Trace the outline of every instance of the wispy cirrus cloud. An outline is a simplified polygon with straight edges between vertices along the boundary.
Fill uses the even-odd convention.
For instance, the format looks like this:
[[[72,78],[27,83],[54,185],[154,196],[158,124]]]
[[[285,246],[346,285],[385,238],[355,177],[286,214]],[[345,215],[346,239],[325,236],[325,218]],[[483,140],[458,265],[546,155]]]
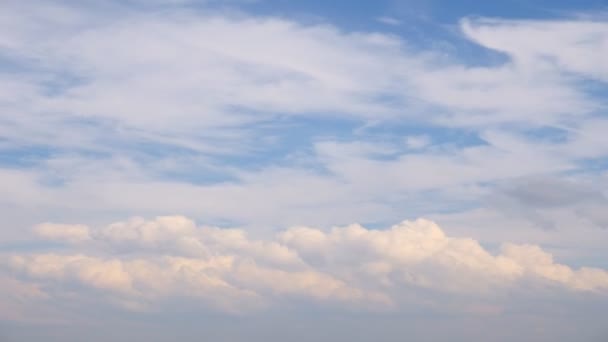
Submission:
[[[220,12],[202,13],[188,8],[135,10],[127,6],[120,12],[54,4],[42,6],[12,5],[13,10],[22,14],[4,22],[3,50],[10,62],[23,67],[7,73],[6,86],[14,94],[3,101],[3,140],[9,151],[18,146],[31,167],[5,171],[6,186],[15,188],[8,202],[18,206],[61,199],[82,209],[106,208],[126,216],[133,211],[144,213],[204,212],[215,219],[244,223],[277,224],[309,222],[311,216],[325,217],[319,224],[396,219],[402,214],[390,211],[402,204],[377,202],[390,187],[398,198],[421,199],[415,191],[458,191],[515,177],[548,173],[585,172],[579,160],[606,156],[598,129],[604,122],[594,115],[604,104],[570,75],[587,78],[593,63],[583,67],[568,57],[577,37],[592,35],[601,43],[603,23],[580,20],[542,21],[463,20],[460,24],[465,36],[484,47],[506,53],[509,58],[503,65],[467,66],[432,51],[417,51],[395,35],[373,32],[348,32],[327,24],[303,24],[285,19]],[[553,63],[532,49],[512,48],[512,40],[531,29],[530,39],[544,45],[541,35],[558,30],[568,30],[568,40],[545,42],[567,62]],[[305,214],[315,201],[352,211],[355,201],[362,216]],[[380,158],[355,152],[331,152],[330,146],[374,146],[391,152]],[[402,139],[409,129],[417,136],[431,136],[435,145],[411,152]],[[248,215],[234,198],[248,199],[264,197],[268,208],[256,208]],[[307,120],[314,123],[302,139],[295,140],[290,137]],[[588,44],[587,54],[602,56],[602,44]],[[280,206],[288,216],[274,223],[273,208]],[[555,128],[557,140],[543,140],[542,131]],[[166,196],[151,196],[151,192],[176,194],[167,204]],[[118,188],[129,189],[129,196],[117,195]],[[385,127],[404,125],[387,133]],[[306,191],[294,184],[306,184]],[[446,172],[427,172],[437,168]]]

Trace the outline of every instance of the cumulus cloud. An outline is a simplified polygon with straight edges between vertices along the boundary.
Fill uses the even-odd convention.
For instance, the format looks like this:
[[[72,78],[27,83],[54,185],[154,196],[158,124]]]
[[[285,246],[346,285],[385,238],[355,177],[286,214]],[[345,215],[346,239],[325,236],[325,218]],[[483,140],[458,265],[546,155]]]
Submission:
[[[408,303],[404,299],[422,290],[453,296],[464,295],[481,300],[509,293],[525,284],[528,290],[543,291],[548,287],[560,291],[589,292],[608,295],[608,271],[586,267],[577,269],[555,262],[550,254],[535,245],[504,244],[499,253],[492,253],[473,239],[447,236],[437,224],[428,220],[405,221],[384,230],[371,229],[355,224],[326,231],[304,226],[290,228],[279,233],[273,239],[253,239],[242,230],[200,226],[185,217],[171,216],[147,220],[136,218],[92,230],[90,239],[74,239],[72,231],[82,231],[82,226],[54,225],[51,234],[43,235],[54,241],[63,239],[74,244],[62,251],[50,253],[14,253],[2,256],[3,272],[22,281],[40,284],[52,295],[60,295],[70,283],[83,287],[83,293],[100,293],[111,302],[129,309],[143,310],[156,308],[172,298],[190,298],[201,301],[208,310],[240,313],[288,303],[293,300],[308,299],[321,306],[327,305],[360,310],[399,310]]]
[[[42,310],[31,310],[36,307],[40,308],[40,304],[50,297],[39,285],[28,282],[20,281],[14,277],[0,274],[0,302],[2,309],[0,309],[0,320],[11,321],[33,321],[50,322],[54,320],[52,315],[45,316],[48,312],[41,313]]]
[[[591,116],[602,104],[579,83],[582,78],[605,82],[606,28],[603,23],[587,20],[519,21],[468,19],[459,23],[464,37],[484,48],[505,54],[503,63],[470,65],[433,51],[413,51],[405,39],[378,32],[350,32],[329,24],[306,24],[290,19],[169,7],[177,1],[157,1],[155,6],[121,11],[94,10],[55,2],[42,6],[12,4],[1,15],[0,53],[20,68],[0,76],[0,134],[3,146],[49,146],[59,151],[40,157],[39,169],[0,168],[1,204],[10,217],[27,217],[36,211],[36,222],[67,215],[98,216],[137,212],[144,214],[179,212],[208,219],[262,226],[307,224],[282,231],[272,238],[256,238],[244,230],[202,226],[182,216],[166,216],[151,220],[136,218],[101,227],[48,223],[33,227],[38,238],[54,242],[43,252],[2,252],[3,276],[10,292],[20,284],[32,294],[27,301],[78,296],[101,299],[131,310],[152,310],[184,297],[209,310],[236,313],[288,305],[294,300],[358,310],[404,310],[421,292],[480,301],[471,310],[501,311],[493,298],[523,291],[563,291],[606,295],[606,270],[586,267],[574,268],[555,261],[550,253],[534,245],[507,243],[497,250],[474,239],[449,236],[432,221],[407,221],[383,230],[352,225],[325,230],[310,225],[353,221],[376,222],[414,213],[451,209],[452,203],[487,195],[482,186],[529,175],[581,171],[580,159],[606,157],[604,120]],[[542,176],[544,180],[518,183],[499,189],[493,203],[533,222],[558,221],[575,227],[589,223],[562,220],[550,211],[573,212],[597,226],[606,226],[605,196],[588,185],[562,183]],[[290,146],[278,136],[268,140],[286,144],[286,150],[307,151],[303,155],[262,156],[259,167],[237,166],[221,158],[265,150],[265,132],[255,126],[279,118],[299,129],[300,120],[346,120],[365,127],[415,121],[430,127],[398,135],[399,139],[326,129],[313,132],[301,146]],[[560,141],[542,141],[517,130],[520,124],[528,128],[560,127],[564,136]],[[446,141],[462,127],[480,142]],[[230,176],[224,182],[207,182],[205,166]],[[498,223],[489,220],[486,236],[494,234]],[[0,297],[13,308],[22,299]],[[392,18],[377,19],[389,25],[399,24]],[[423,307],[441,307],[425,301]]]
[[[70,243],[76,243],[85,241],[91,238],[88,227],[85,225],[70,225],[64,224],[44,223],[36,226],[34,229],[35,233],[41,237],[50,240],[62,241]]]

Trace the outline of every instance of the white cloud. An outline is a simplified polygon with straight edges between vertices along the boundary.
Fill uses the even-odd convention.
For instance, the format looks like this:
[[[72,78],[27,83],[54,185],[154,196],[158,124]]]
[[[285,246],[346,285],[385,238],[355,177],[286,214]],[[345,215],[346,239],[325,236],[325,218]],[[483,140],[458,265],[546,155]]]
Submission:
[[[390,74],[382,73],[376,59],[398,59],[402,44],[396,39],[376,34],[349,34],[330,26],[307,26],[276,18],[241,18],[178,12],[160,15],[154,13],[135,15],[131,12],[111,18],[107,17],[99,24],[80,29],[81,22],[57,22],[61,29],[56,29],[44,41],[20,27],[32,27],[38,15],[45,15],[45,9],[33,9],[10,28],[16,37],[10,37],[9,51],[27,56],[46,55],[44,64],[51,73],[65,73],[81,81],[55,92],[54,96],[38,96],[39,109],[92,118],[119,120],[124,125],[156,131],[161,128],[169,134],[173,128],[180,131],[229,125],[237,125],[283,114],[293,114],[325,111],[362,116],[386,114],[390,109],[375,103],[373,96],[393,91]],[[83,21],[95,15],[85,11],[77,14]],[[113,51],[111,59],[105,57],[103,51]],[[131,49],[132,42],[137,42],[139,48]]]
[[[560,69],[595,79],[608,81],[608,68],[603,61],[608,52],[608,24],[600,20],[511,20],[489,19],[474,20],[466,19],[461,22],[464,33],[474,41],[484,46],[507,53],[518,64],[528,69]]]
[[[303,24],[290,19],[208,11],[178,10],[95,10],[55,3],[43,5],[11,4],[4,17],[1,50],[18,64],[27,66],[0,81],[2,112],[0,131],[8,146],[43,146],[60,150],[31,169],[2,169],[1,181],[7,195],[0,202],[27,211],[67,212],[72,206],[91,216],[174,213],[254,225],[329,224],[397,218],[408,205],[422,202],[421,191],[434,191],[446,198],[460,189],[521,176],[579,170],[578,159],[604,157],[602,122],[586,117],[601,104],[569,77],[574,73],[585,78],[603,74],[602,63],[591,63],[604,55],[602,23],[584,21],[507,21],[465,20],[460,24],[465,35],[483,47],[507,52],[509,58],[502,65],[466,66],[458,59],[442,58],[435,51],[415,51],[400,37],[372,32],[349,32],[328,24]],[[462,126],[472,134],[481,136],[488,146],[436,146],[410,154],[405,146],[380,142],[384,137],[349,136],[353,141],[344,142],[337,132],[311,133],[310,140],[293,149],[314,151],[302,157],[304,167],[289,164],[295,159],[269,157],[257,167],[226,165],[219,156],[265,155],[264,133],[249,124],[272,121],[279,116],[288,120],[295,117],[351,118],[363,126],[369,122],[427,124],[432,126]],[[540,144],[501,126],[508,123],[534,128],[549,124],[564,128],[569,134],[565,144]],[[221,183],[192,185],[187,177],[160,177],[161,173],[205,175],[207,166],[231,179]],[[171,153],[160,160],[153,152],[157,147],[186,149],[196,156],[182,159]],[[585,43],[585,62],[572,59],[579,40]],[[408,138],[409,148],[421,148],[427,141],[421,135]],[[555,55],[559,63],[547,63],[539,53],[543,49]],[[552,31],[565,32],[566,40],[544,39]],[[598,44],[585,40],[587,36],[596,36]],[[84,148],[101,154],[81,153]]]
[[[44,238],[51,240],[66,241],[64,242],[75,243],[82,242],[90,239],[89,228],[84,225],[69,225],[63,224],[43,223],[35,227],[36,234]]]
[[[418,150],[426,147],[431,144],[432,140],[428,135],[411,135],[406,137],[405,141],[406,145],[409,149]]]
[[[100,141],[116,135],[125,140],[148,138],[162,143],[191,146],[219,145],[201,138],[201,132],[217,132],[219,128],[238,127],[282,116],[336,116],[375,120],[413,117],[427,121],[442,118],[441,122],[466,126],[517,121],[538,124],[554,123],[562,116],[580,116],[596,106],[565,74],[573,72],[592,77],[603,74],[601,58],[605,55],[601,23],[579,21],[563,22],[513,22],[463,21],[462,28],[469,38],[485,47],[507,52],[513,59],[502,65],[486,67],[465,67],[456,62],[439,58],[433,51],[414,51],[407,48],[407,42],[394,36],[377,33],[349,33],[330,25],[306,25],[284,19],[241,15],[207,14],[183,9],[163,12],[123,10],[118,14],[75,7],[48,4],[44,6],[11,5],[10,9],[19,15],[6,16],[2,50],[19,64],[27,62],[27,70],[6,78],[11,93],[19,92],[3,101],[4,109],[22,114],[3,118],[13,128],[2,133],[16,141],[40,142],[102,148]],[[564,62],[546,69],[538,50],[553,53],[564,50]],[[91,134],[79,134],[72,129],[75,119],[89,119],[100,124]],[[566,31],[567,40],[544,39],[554,31]],[[579,40],[585,43],[585,56],[573,61]],[[241,148],[248,146],[245,135],[235,138]],[[527,42],[524,47],[512,46],[514,42]],[[588,36],[597,37],[597,42],[583,40]],[[112,51],[112,58],[106,58],[105,51]],[[131,49],[132,42],[137,42],[139,48]],[[436,106],[445,108],[438,112]]]
[[[400,310],[408,303],[403,300],[421,290],[430,290],[454,296],[467,295],[480,303],[499,294],[503,296],[532,289],[540,293],[548,286],[563,291],[589,291],[604,295],[608,294],[608,271],[586,267],[575,269],[555,262],[550,254],[533,245],[505,244],[499,254],[492,254],[473,239],[447,236],[438,225],[428,220],[405,221],[386,230],[374,230],[355,225],[334,228],[327,232],[308,227],[294,227],[279,233],[276,239],[257,240],[248,238],[243,231],[195,226],[193,222],[183,217],[173,216],[147,221],[139,219],[116,223],[94,231],[92,240],[81,240],[82,246],[75,245],[61,253],[13,253],[2,257],[5,275],[36,284],[44,284],[49,296],[61,296],[69,284],[76,283],[84,287],[79,296],[88,297],[87,289],[129,309],[154,309],[172,298],[188,297],[202,302],[208,310],[243,312],[286,304],[285,299],[312,298],[320,305],[330,305],[342,308]],[[54,240],[60,237],[72,242],[74,236],[57,234],[48,237]]]
[[[0,204],[6,223],[1,233],[23,240],[23,227],[36,221],[103,222],[121,215],[151,215],[180,213],[210,222],[232,222],[255,230],[201,227],[181,215],[150,220],[139,218],[97,227],[45,223],[34,228],[39,238],[69,243],[65,246],[47,245],[44,251],[15,252],[2,254],[0,315],[18,320],[33,312],[59,318],[62,304],[45,314],[40,301],[108,302],[132,310],[154,310],[185,298],[199,309],[235,313],[287,306],[294,302],[363,310],[434,310],[501,313],[505,301],[526,293],[559,292],[564,301],[574,292],[604,299],[607,291],[607,270],[566,265],[599,264],[605,259],[605,234],[589,228],[606,219],[599,205],[572,206],[560,213],[544,208],[541,217],[558,223],[559,232],[535,231],[530,216],[507,217],[499,210],[474,208],[464,213],[435,215],[453,234],[448,234],[430,221],[404,222],[384,231],[353,225],[329,230],[310,227],[354,222],[385,222],[407,216],[457,210],[482,205],[497,183],[531,175],[542,177],[587,171],[581,160],[606,157],[606,121],[594,115],[605,103],[581,84],[586,78],[605,83],[606,25],[586,20],[524,21],[464,20],[460,26],[465,36],[480,47],[504,53],[505,62],[484,65],[410,47],[406,39],[373,32],[350,32],[329,24],[303,24],[291,19],[178,8],[110,10],[27,2],[10,4],[0,15],[0,53],[19,68],[0,76],[0,148],[46,147],[31,166],[10,165],[0,169]],[[400,124],[422,129],[395,144],[382,129],[399,131]],[[164,174],[185,172],[204,178],[206,167],[228,177],[217,182]],[[284,142],[256,125],[274,126],[278,117],[287,125]],[[249,154],[261,159],[259,165],[231,164],[222,158]],[[562,129],[559,141],[534,136],[534,129]],[[290,150],[287,157],[265,155],[270,145]],[[272,238],[260,236],[278,226],[296,225]],[[312,131],[299,132],[298,119],[315,120]],[[363,129],[323,126],[336,118]],[[301,145],[289,146],[292,131],[307,136]],[[452,128],[475,141],[451,139]],[[188,150],[186,158],[172,150]],[[478,240],[452,236],[476,236]],[[546,243],[543,249],[530,243]]]
[[[393,26],[397,26],[401,25],[401,21],[393,17],[384,16],[376,18],[377,21],[382,23],[385,24]]]
[[[51,322],[59,316],[45,315],[47,310],[41,310],[42,305],[49,297],[39,285],[26,282],[20,281],[11,276],[0,275],[0,287],[2,290],[0,293],[0,303],[3,307],[0,310],[0,320],[9,321],[26,321]]]

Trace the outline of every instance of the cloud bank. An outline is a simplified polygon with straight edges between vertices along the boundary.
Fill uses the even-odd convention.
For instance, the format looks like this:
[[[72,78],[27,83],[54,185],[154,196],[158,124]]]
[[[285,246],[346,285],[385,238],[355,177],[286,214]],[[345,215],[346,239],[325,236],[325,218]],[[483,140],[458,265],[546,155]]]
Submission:
[[[165,302],[181,297],[201,302],[204,310],[244,314],[306,300],[317,306],[362,311],[399,311],[405,308],[416,294],[425,291],[448,295],[462,295],[482,303],[499,295],[507,297],[514,293],[541,293],[554,291],[591,293],[595,296],[608,296],[608,271],[590,267],[572,268],[554,261],[552,256],[538,246],[506,243],[494,254],[473,239],[447,236],[437,224],[428,220],[404,221],[387,229],[377,230],[354,224],[325,231],[309,227],[293,227],[277,233],[274,238],[258,239],[249,238],[244,230],[201,226],[182,216],[167,216],[149,220],[135,218],[96,229],[80,225],[41,224],[35,230],[40,239],[65,242],[61,251],[42,253],[15,253],[2,256],[3,273],[42,290],[45,296],[63,296],[74,286],[82,288],[81,296],[98,296],[126,310],[159,310]]]

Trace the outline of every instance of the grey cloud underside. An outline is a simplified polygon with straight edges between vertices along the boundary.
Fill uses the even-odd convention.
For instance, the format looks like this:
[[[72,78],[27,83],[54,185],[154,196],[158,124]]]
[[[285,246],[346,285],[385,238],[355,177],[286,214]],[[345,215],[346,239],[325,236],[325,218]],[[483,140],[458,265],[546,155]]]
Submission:
[[[489,196],[489,207],[509,215],[524,217],[544,228],[552,229],[559,228],[564,228],[560,223],[560,219],[554,215],[558,212],[566,213],[578,218],[580,222],[586,221],[593,226],[604,229],[608,227],[608,199],[604,191],[604,184],[601,179],[577,180],[560,179],[555,177],[531,177],[505,183]]]

